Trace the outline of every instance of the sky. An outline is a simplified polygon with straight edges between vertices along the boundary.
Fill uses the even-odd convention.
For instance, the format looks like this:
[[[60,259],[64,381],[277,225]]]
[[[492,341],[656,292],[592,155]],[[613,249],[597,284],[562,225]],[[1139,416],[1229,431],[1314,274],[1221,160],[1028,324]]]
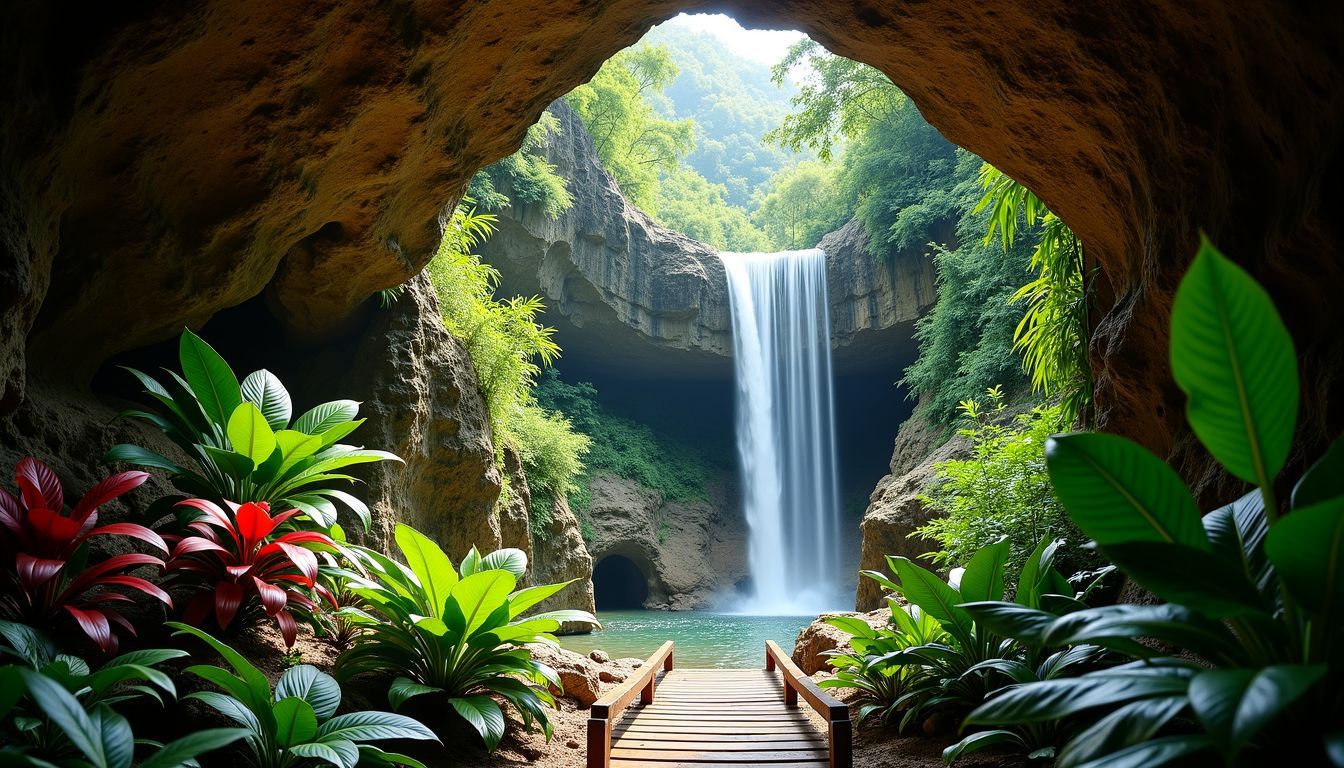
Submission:
[[[752,30],[745,29],[730,17],[720,14],[681,14],[668,21],[669,25],[680,26],[712,34],[720,39],[728,49],[746,58],[772,66],[782,59],[790,46],[805,37],[803,33],[796,31]]]

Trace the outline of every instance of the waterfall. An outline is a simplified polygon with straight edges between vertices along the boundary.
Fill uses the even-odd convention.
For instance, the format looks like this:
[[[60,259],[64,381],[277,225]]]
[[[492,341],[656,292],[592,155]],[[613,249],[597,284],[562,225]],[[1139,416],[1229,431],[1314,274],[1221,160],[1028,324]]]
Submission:
[[[837,470],[829,316],[824,252],[815,249],[768,254],[752,253],[720,253],[727,277],[732,320],[737,395],[737,442],[741,465],[753,592],[743,610],[760,614],[811,614],[844,607]]]

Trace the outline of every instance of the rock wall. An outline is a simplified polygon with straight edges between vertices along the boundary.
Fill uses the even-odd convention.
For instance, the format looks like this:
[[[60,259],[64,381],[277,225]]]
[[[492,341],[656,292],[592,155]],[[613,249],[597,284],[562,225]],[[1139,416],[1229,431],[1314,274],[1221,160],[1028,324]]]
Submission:
[[[711,484],[707,501],[666,502],[658,492],[642,487],[636,481],[599,473],[591,481],[591,501],[588,513],[595,534],[589,545],[595,564],[612,555],[626,556],[641,569],[650,593],[644,607],[655,609],[686,610],[710,608],[725,594],[732,594],[747,574],[746,551],[746,530],[735,488],[725,479]]]
[[[499,230],[480,247],[480,254],[501,272],[501,285],[506,294],[543,295],[548,305],[547,321],[558,326],[567,358],[618,366],[630,376],[731,376],[732,339],[726,278],[715,249],[662,226],[629,204],[603,166],[584,124],[563,100],[550,105],[561,126],[546,148],[546,159],[567,182],[575,203],[564,213],[552,219],[539,205],[517,204],[499,211]],[[871,257],[862,225],[854,220],[818,244],[825,250],[835,364],[841,373],[887,368],[914,355],[913,323],[937,299],[934,267],[922,250],[882,261]],[[498,190],[511,195],[513,188],[506,173],[492,176]]]

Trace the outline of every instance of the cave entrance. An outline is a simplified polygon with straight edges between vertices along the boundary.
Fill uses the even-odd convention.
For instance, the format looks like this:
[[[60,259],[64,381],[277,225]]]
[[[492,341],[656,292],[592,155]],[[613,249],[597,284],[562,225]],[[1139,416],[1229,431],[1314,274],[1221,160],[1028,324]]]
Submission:
[[[648,588],[644,574],[631,558],[620,555],[609,555],[597,563],[593,572],[593,582],[596,608],[600,611],[619,610],[642,610],[648,597]]]

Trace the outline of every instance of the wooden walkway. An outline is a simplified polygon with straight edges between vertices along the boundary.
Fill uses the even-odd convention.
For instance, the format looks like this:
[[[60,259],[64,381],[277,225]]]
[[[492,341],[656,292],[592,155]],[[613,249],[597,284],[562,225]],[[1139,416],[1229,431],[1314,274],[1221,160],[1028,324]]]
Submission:
[[[765,768],[852,768],[851,733],[847,707],[822,691],[793,664],[776,643],[767,642],[764,670],[677,670],[673,668],[673,645],[669,640],[624,684],[594,703],[588,726],[588,768],[712,768],[716,766],[761,766]],[[800,695],[827,726],[823,731],[799,706]]]

